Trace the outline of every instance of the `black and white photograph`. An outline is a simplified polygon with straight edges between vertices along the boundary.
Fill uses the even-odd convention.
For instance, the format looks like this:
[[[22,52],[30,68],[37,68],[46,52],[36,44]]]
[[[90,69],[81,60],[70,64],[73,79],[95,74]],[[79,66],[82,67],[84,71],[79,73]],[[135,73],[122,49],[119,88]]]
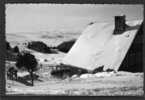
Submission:
[[[6,48],[5,69],[6,91],[6,95],[25,95],[23,96],[32,95],[37,96],[41,95],[77,96],[144,96],[144,87],[143,56],[143,28],[144,18],[143,14],[144,6],[141,4],[62,4],[40,3],[22,4],[16,3],[11,4],[7,3],[5,6],[5,26]]]

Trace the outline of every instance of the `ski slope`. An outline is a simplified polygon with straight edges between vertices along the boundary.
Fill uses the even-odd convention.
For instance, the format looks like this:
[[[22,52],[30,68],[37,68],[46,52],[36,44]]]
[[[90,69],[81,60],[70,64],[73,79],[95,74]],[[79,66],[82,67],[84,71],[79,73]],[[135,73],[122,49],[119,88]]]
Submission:
[[[133,21],[129,21],[125,23],[131,27],[127,27],[126,31],[121,34],[117,35],[115,35],[113,34],[114,28],[114,22],[112,23],[96,23],[88,26],[82,33],[82,35],[81,35],[63,60],[63,63],[66,64],[75,66],[89,70],[93,70],[101,66],[104,66],[104,70],[108,69],[108,68],[116,70],[118,70],[123,60],[133,41],[142,22],[142,20],[137,20]]]

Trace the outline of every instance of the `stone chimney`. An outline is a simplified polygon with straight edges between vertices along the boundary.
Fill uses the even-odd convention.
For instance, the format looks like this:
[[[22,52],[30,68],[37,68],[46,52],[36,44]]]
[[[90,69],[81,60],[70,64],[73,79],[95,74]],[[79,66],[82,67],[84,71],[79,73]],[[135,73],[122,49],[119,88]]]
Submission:
[[[115,16],[115,27],[114,34],[120,34],[125,31],[126,27],[126,19],[125,21],[126,16],[124,15],[122,16]]]

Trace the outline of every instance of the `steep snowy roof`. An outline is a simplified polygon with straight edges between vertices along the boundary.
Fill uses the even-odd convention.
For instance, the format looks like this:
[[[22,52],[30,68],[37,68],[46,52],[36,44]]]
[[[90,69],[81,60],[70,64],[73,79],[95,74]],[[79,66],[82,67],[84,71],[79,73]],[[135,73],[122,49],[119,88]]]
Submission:
[[[133,41],[142,22],[142,20],[137,20],[133,21],[129,21],[125,23],[129,26],[126,30],[126,31],[121,34],[115,35],[113,34],[114,30],[114,22],[112,23],[95,23],[91,25],[90,25],[86,28],[73,46],[72,48],[63,60],[63,63],[66,64],[76,66],[82,68],[88,69],[89,70],[93,70],[101,66],[104,66],[104,70],[108,69],[109,68],[116,70],[118,70],[118,69],[122,62]]]

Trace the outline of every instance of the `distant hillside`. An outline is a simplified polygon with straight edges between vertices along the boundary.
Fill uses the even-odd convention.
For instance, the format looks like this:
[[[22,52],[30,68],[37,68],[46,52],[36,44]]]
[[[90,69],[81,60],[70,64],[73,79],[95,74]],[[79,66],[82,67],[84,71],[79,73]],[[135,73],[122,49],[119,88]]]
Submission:
[[[67,53],[71,48],[74,44],[76,40],[77,39],[73,39],[69,41],[65,41],[57,46],[56,48],[60,51]]]
[[[39,41],[31,41],[33,42],[29,42],[27,46],[27,48],[37,51],[43,53],[57,53],[49,47],[43,42]]]

